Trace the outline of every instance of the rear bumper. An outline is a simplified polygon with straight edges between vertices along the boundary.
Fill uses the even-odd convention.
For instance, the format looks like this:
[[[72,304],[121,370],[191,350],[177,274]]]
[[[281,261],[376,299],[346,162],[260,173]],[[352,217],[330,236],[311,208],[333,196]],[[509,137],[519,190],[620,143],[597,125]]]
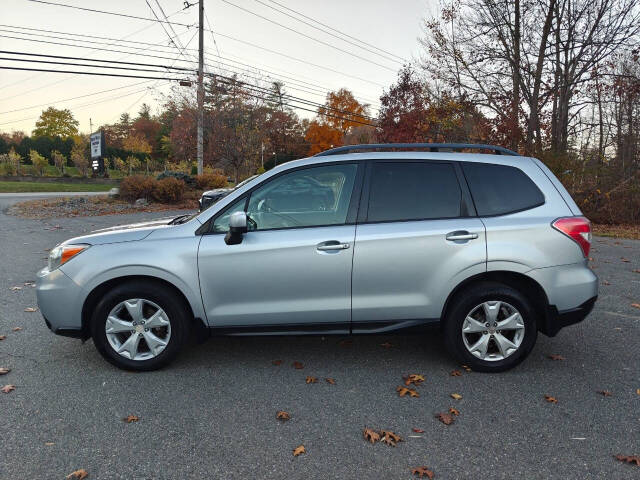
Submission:
[[[598,297],[596,295],[577,307],[567,310],[559,311],[555,305],[550,305],[547,310],[547,314],[542,325],[539,325],[539,330],[546,335],[551,337],[555,335],[564,327],[578,323],[585,319],[592,310]]]

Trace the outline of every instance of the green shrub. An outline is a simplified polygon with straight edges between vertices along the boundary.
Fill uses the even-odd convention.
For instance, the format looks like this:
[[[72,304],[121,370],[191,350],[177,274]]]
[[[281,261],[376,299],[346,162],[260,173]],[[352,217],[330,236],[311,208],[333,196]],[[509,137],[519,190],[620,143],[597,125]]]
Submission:
[[[228,186],[228,181],[226,176],[219,174],[209,173],[205,173],[195,177],[196,186],[200,189],[215,188],[224,188]]]
[[[0,175],[5,176],[11,175],[15,175],[16,171],[15,166],[10,163],[7,161],[2,161],[2,159],[0,159]]]
[[[153,198],[163,203],[176,203],[182,200],[184,194],[185,186],[184,182],[175,178],[170,177],[157,181],[156,181],[153,192]]]
[[[48,160],[44,156],[40,155],[37,151],[32,149],[29,154],[30,159],[38,175],[43,176],[45,168],[49,165]]]
[[[152,196],[157,181],[153,177],[149,177],[140,175],[135,175],[133,176],[125,177],[121,182],[119,187],[120,189],[120,196],[124,199],[131,202],[141,198],[150,199]]]
[[[184,173],[177,171],[166,171],[161,173],[157,176],[157,180],[161,180],[165,178],[175,178],[179,180],[182,180],[185,184],[189,186],[194,186],[195,182],[194,178]]]

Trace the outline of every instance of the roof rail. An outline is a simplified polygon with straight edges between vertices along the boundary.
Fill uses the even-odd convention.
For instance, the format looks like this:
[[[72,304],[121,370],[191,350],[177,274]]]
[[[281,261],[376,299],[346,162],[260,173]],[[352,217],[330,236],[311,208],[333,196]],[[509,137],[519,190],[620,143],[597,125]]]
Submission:
[[[488,150],[492,151],[497,155],[505,155],[520,156],[517,152],[498,146],[483,144],[442,143],[383,143],[381,144],[366,144],[348,145],[334,148],[318,153],[313,156],[327,156],[361,150],[386,150],[399,148],[408,149],[427,149],[430,151],[438,151],[441,149],[460,150],[465,149],[471,149]]]

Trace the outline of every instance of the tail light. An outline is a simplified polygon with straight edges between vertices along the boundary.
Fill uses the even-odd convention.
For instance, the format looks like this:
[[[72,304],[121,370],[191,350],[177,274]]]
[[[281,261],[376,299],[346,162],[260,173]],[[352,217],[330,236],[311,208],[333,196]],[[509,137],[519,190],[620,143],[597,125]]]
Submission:
[[[584,217],[563,217],[552,222],[552,226],[557,230],[568,236],[578,244],[581,248],[585,257],[588,257],[592,238],[590,221]]]

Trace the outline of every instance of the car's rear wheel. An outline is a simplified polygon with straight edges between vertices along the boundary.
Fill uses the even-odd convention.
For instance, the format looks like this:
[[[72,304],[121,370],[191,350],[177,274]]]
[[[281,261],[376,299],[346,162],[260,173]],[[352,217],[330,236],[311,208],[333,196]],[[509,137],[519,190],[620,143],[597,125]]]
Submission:
[[[517,290],[497,282],[484,282],[469,287],[455,296],[444,323],[444,333],[447,346],[459,361],[477,371],[498,372],[512,368],[524,360],[535,344],[537,337],[537,329],[534,309],[528,299]]]
[[[159,284],[149,284],[135,281],[120,285],[107,292],[97,305],[92,317],[92,336],[97,349],[109,362],[121,368],[131,370],[154,370],[166,365],[177,355],[187,336],[188,318],[183,299],[172,290]]]

